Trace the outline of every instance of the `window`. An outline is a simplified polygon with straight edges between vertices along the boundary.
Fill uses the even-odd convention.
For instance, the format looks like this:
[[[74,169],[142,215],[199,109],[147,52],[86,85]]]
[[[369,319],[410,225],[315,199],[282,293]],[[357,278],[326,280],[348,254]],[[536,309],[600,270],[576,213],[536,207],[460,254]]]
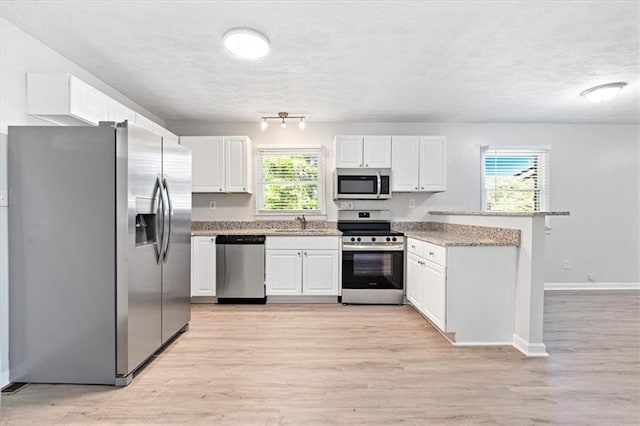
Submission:
[[[321,148],[265,148],[258,148],[257,178],[258,182],[257,207],[258,214],[269,213],[289,214],[293,213],[320,214],[325,214],[324,185],[324,170]]]
[[[549,182],[548,175],[549,147],[484,147],[482,157],[483,179],[483,210],[492,211],[545,211],[549,209]]]

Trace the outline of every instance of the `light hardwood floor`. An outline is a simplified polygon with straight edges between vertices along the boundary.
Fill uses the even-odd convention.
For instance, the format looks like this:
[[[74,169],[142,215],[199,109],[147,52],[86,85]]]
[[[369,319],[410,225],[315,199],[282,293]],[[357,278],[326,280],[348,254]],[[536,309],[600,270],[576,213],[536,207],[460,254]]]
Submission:
[[[1,424],[236,424],[240,425],[377,424],[582,424],[605,425],[640,424],[640,293],[636,291],[616,292],[595,291],[591,292],[546,292],[545,336],[550,358],[527,359],[513,348],[454,348],[409,306],[275,305],[258,306],[193,305],[191,329],[177,340],[140,373],[129,387],[120,389],[102,386],[32,385],[1,399]]]

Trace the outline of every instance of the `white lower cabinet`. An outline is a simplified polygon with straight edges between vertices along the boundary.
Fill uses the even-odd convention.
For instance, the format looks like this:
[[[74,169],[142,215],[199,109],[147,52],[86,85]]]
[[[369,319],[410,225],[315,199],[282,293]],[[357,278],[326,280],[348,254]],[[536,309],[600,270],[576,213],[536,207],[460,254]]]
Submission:
[[[446,248],[410,238],[407,242],[406,293],[407,299],[417,310],[458,345],[493,344],[511,344],[513,338],[515,313],[516,247],[510,246],[454,246]]]
[[[339,237],[323,237],[267,237],[266,241],[265,254],[266,296],[311,296],[315,295],[328,296],[339,296],[340,261],[339,242]]]
[[[215,237],[201,236],[193,236],[191,248],[192,252],[191,257],[191,297],[208,296],[216,296],[216,250]]]
[[[265,255],[266,295],[302,295],[302,250],[266,250]]]

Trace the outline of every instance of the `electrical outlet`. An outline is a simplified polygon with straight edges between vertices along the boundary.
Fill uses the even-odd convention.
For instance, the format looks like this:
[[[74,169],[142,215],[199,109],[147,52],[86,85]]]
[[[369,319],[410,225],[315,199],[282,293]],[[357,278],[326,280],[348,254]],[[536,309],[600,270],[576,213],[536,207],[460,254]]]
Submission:
[[[415,208],[415,199],[409,199],[409,208]]]
[[[344,201],[342,202],[341,203],[341,209],[344,210],[353,210],[353,202],[349,201]]]
[[[209,204],[209,209],[214,210],[216,209],[216,201],[210,201]]]
[[[595,274],[593,273],[588,273],[586,276],[587,280],[590,282],[594,282],[595,280]]]
[[[571,269],[572,267],[572,261],[569,259],[565,259],[564,262],[564,269]]]

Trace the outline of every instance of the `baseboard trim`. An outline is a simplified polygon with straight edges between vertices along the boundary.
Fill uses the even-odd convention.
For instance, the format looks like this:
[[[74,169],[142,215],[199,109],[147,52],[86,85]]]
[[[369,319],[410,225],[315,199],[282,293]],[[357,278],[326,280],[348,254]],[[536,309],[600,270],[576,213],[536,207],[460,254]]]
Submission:
[[[320,304],[329,303],[338,303],[338,296],[275,296],[267,296],[267,304],[275,304],[298,303],[316,303]]]
[[[9,371],[8,369],[0,372],[0,389],[1,389],[11,384],[10,380],[9,379]]]
[[[513,342],[508,341],[506,342],[452,342],[452,345],[456,347],[469,347],[490,346],[506,346],[511,347],[513,346]]]
[[[640,282],[582,282],[560,283],[550,283],[544,283],[544,290],[621,290],[640,290]]]
[[[546,345],[543,343],[530,343],[518,335],[514,334],[513,337],[513,346],[521,352],[528,357],[548,357],[549,355],[546,351]]]

